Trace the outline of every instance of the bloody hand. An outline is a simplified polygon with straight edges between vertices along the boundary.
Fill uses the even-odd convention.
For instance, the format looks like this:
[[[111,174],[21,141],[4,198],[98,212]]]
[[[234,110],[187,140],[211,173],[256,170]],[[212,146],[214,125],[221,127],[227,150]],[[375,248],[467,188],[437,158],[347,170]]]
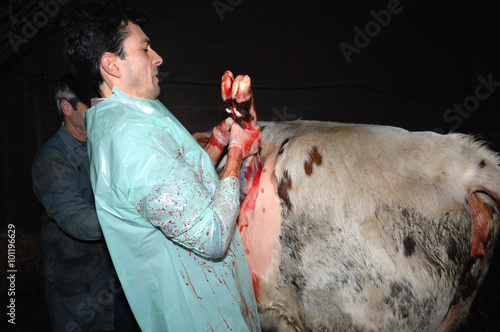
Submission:
[[[230,135],[230,139],[229,148],[238,147],[242,149],[244,159],[250,156],[254,155],[258,152],[262,138],[261,135],[261,130],[258,128],[254,130],[244,129],[236,123],[234,123],[231,128]]]

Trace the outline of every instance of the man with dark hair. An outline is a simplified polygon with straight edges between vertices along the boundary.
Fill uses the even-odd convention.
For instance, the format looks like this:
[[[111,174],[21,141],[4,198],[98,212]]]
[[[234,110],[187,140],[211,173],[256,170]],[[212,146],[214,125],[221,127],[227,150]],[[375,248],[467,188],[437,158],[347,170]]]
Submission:
[[[137,326],[132,317],[114,270],[97,217],[89,175],[89,166],[83,115],[88,109],[92,93],[72,75],[65,75],[56,86],[55,100],[62,122],[59,131],[37,152],[32,169],[33,188],[36,196],[45,209],[41,219],[40,243],[43,255],[45,295],[53,331],[129,331],[129,327]]]
[[[135,317],[143,331],[259,331],[260,326],[256,302],[241,237],[235,226],[239,209],[239,174],[243,159],[256,153],[260,144],[260,130],[245,130],[230,119],[221,122],[203,150],[188,132],[157,98],[160,92],[158,69],[163,60],[151,47],[150,40],[142,30],[143,16],[126,4],[116,6],[111,4],[90,3],[78,7],[63,19],[61,28],[63,51],[66,60],[76,75],[81,76],[105,99],[89,110],[86,115],[92,185],[95,193],[97,214],[115,267]],[[249,78],[238,81],[238,100],[251,96]],[[227,163],[219,178],[213,166],[228,145]]]

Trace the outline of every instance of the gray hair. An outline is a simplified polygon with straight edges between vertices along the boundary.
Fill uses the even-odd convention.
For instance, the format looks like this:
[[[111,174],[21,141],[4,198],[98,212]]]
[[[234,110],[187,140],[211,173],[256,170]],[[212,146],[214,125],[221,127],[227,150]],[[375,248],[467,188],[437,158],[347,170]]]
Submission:
[[[59,116],[64,121],[64,115],[61,106],[61,100],[67,100],[70,104],[75,111],[77,108],[77,103],[81,102],[90,107],[90,100],[94,95],[85,84],[80,81],[72,74],[66,74],[61,78],[56,87],[54,96]]]

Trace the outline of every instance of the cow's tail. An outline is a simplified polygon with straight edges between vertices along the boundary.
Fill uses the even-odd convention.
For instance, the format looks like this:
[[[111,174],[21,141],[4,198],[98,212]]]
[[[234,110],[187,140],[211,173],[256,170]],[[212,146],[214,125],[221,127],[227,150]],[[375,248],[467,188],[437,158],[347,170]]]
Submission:
[[[463,135],[460,139],[465,139],[466,143],[461,153],[465,155],[468,166],[464,172],[468,184],[467,199],[473,223],[471,228],[470,245],[470,255],[465,265],[449,310],[438,331],[443,332],[455,330],[466,315],[479,285],[487,271],[491,261],[500,226],[500,156],[488,148],[485,143],[474,140],[469,136]]]

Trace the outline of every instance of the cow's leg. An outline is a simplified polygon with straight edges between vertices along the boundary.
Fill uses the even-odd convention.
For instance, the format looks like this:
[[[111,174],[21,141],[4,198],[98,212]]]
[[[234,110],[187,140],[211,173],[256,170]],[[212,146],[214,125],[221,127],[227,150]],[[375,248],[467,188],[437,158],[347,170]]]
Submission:
[[[256,112],[255,110],[250,77],[246,75],[240,75],[233,79],[233,75],[230,71],[226,71],[222,77],[221,90],[221,96],[227,107],[227,111],[231,114],[237,123],[245,129],[255,130],[258,129]]]
[[[246,75],[239,75],[234,80],[233,75],[230,71],[226,71],[222,77],[221,88],[221,96],[227,107],[227,110],[232,116],[237,123],[245,129],[252,130],[260,130],[257,124],[257,117],[254,105],[250,78]],[[259,171],[260,163],[259,155],[255,155],[248,158],[243,162],[240,175],[240,200],[243,201],[249,192]]]
[[[237,117],[233,111],[234,106],[232,100],[231,94],[232,90],[232,85],[234,81],[234,78],[232,72],[228,70],[224,72],[221,83],[221,96],[226,105],[226,111],[231,114],[235,119]]]

